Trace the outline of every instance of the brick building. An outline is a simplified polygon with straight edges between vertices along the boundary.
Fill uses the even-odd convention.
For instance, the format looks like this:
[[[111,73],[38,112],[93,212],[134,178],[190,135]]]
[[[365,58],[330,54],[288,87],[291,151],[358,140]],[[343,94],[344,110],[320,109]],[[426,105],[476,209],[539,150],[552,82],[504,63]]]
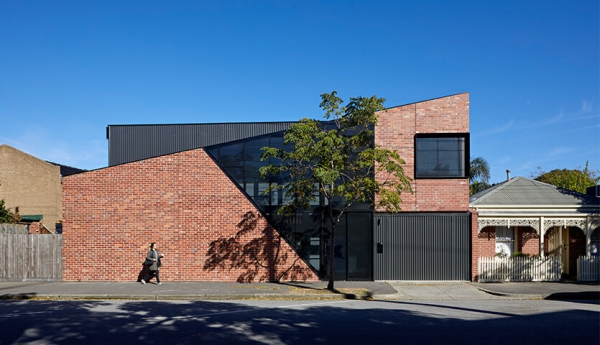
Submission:
[[[318,205],[292,219],[277,216],[275,211],[285,200],[282,194],[274,192],[266,196],[263,192],[271,181],[262,180],[258,174],[260,147],[281,145],[284,132],[292,123],[249,123],[158,125],[111,125],[106,129],[109,148],[109,167],[67,177],[63,182],[63,216],[64,220],[63,281],[130,281],[140,277],[143,259],[150,242],[155,241],[166,256],[161,274],[167,281],[214,281],[313,280],[326,279],[326,260],[336,260],[336,280],[469,280],[471,272],[469,190],[469,96],[465,93],[390,108],[380,113],[373,140],[375,145],[397,150],[406,162],[405,173],[412,178],[413,194],[403,194],[402,213],[386,214],[367,205],[358,205],[347,214],[338,227],[333,259],[327,256],[328,230],[317,213]]]
[[[54,233],[56,229],[56,223],[60,223],[62,216],[62,195],[60,167],[51,163],[41,160],[3,143],[0,147],[0,199],[4,199],[6,207],[12,212],[17,213],[25,220],[39,222],[40,227],[36,232],[42,232],[46,231]]]

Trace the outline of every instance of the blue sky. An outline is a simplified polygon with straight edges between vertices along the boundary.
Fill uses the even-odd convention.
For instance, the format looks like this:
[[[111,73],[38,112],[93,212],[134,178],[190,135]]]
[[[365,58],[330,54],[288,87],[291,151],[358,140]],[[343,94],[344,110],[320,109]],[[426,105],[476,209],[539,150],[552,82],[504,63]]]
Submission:
[[[292,121],[307,117],[319,119],[324,115],[319,108],[320,94],[336,90],[342,98],[377,95],[386,99],[387,108],[463,92],[470,92],[471,157],[481,156],[490,162],[493,183],[503,181],[509,168],[512,176],[529,176],[539,168],[546,170],[583,167],[588,160],[590,169],[600,170],[600,12],[598,0],[558,1],[277,1],[32,1],[0,0],[0,144],[7,144],[42,159],[85,169],[93,169],[107,166],[106,125],[119,124]]]

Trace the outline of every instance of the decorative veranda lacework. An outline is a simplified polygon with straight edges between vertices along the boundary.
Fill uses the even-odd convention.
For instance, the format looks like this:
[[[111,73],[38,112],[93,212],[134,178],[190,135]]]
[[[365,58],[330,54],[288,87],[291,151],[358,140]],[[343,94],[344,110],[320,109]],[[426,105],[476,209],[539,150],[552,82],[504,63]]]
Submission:
[[[527,226],[533,228],[539,235],[540,231],[540,219],[534,218],[480,218],[478,221],[478,232],[481,232],[482,229],[489,226],[505,226],[509,227],[514,226]],[[553,227],[569,227],[573,226],[581,229],[586,233],[587,225],[587,218],[545,218],[543,224],[543,233],[545,234],[547,230]],[[600,218],[590,218],[590,227],[592,231],[600,226]]]
[[[571,219],[565,218],[563,219],[544,219],[544,233],[553,227],[568,227],[573,226],[578,227],[585,232],[587,228],[586,223],[586,218],[576,219]]]
[[[514,226],[528,226],[534,229],[539,233],[539,219],[531,218],[479,218],[478,221],[478,232],[481,232],[482,229],[489,226],[505,226],[509,227]]]

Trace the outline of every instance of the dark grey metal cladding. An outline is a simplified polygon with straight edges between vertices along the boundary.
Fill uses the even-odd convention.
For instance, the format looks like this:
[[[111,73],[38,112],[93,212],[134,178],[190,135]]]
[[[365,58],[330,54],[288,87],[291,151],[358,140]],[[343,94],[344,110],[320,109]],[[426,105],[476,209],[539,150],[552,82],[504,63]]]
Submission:
[[[374,280],[456,280],[465,281],[470,280],[470,213],[415,213],[375,214],[374,237],[374,245],[378,247],[375,253],[374,266]]]
[[[168,154],[239,140],[286,130],[293,122],[272,122],[268,123],[232,123],[210,124],[168,124],[146,125],[107,125],[107,131],[109,162],[109,166],[117,165]]]

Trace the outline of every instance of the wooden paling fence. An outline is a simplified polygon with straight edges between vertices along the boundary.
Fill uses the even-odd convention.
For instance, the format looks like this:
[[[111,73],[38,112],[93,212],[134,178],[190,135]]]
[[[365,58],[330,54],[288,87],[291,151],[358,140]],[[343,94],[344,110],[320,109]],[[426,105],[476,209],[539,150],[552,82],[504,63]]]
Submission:
[[[28,234],[28,225],[22,224],[15,224],[3,223],[1,224],[0,225],[0,234]]]
[[[62,280],[62,235],[52,235],[0,234],[0,281],[58,281]]]
[[[480,257],[478,260],[478,281],[482,282],[497,281],[559,281],[561,277],[561,260],[560,256],[549,256],[547,257],[513,257],[509,258],[487,257]]]
[[[577,261],[577,281],[600,281],[600,257],[596,256],[580,256]]]

